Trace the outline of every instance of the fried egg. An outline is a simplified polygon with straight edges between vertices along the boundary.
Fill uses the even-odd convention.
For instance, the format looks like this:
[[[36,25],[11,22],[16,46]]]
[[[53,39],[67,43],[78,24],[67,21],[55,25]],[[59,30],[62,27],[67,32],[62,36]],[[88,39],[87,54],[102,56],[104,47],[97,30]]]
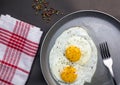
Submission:
[[[85,29],[81,27],[72,27],[66,30],[56,39],[55,43],[50,52],[49,59],[49,61],[51,73],[55,80],[61,85],[84,85],[85,82],[91,82],[91,80],[94,74],[96,69],[97,59],[97,49],[93,41],[90,37]]]

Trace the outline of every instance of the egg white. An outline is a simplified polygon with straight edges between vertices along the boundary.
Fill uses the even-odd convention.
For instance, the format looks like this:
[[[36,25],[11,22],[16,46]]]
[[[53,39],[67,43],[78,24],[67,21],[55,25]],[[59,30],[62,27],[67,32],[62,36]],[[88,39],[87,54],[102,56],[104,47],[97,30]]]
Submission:
[[[58,81],[59,84],[63,85],[67,85],[61,78],[60,76],[60,72],[67,66],[71,65],[75,68],[77,69],[77,74],[78,76],[76,81],[68,85],[83,85],[86,82],[90,82],[92,78],[92,77],[94,74],[96,69],[97,59],[97,49],[93,41],[88,34],[87,31],[80,27],[72,27],[65,31],[57,38],[55,43],[53,47],[50,52],[49,59],[50,69],[53,76],[56,81]],[[78,49],[79,47],[82,53],[82,55],[80,59],[80,60],[74,63],[70,62],[65,56],[64,54],[67,47],[71,45],[73,45],[78,47]]]

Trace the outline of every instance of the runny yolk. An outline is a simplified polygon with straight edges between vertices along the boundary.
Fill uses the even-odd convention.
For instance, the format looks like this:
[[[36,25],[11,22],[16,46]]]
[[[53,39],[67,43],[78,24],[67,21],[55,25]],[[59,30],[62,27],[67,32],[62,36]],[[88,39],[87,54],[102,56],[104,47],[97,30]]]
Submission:
[[[75,46],[71,46],[73,45],[70,46],[66,49],[65,54],[66,58],[72,62],[75,62],[79,60],[81,56],[81,52],[79,48]]]
[[[77,78],[76,69],[75,68],[71,66],[66,66],[68,67],[65,67],[61,73],[61,78],[64,82],[69,83],[73,83],[76,79]]]

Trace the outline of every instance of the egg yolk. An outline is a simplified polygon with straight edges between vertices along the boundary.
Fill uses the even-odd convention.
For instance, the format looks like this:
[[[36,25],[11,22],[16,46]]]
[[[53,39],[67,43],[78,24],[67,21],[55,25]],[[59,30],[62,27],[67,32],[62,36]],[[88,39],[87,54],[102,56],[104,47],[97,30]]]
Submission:
[[[70,66],[69,66],[65,68],[64,68],[62,72],[61,73],[61,78],[64,82],[69,83],[73,83],[76,79],[77,78],[76,69],[74,67]]]
[[[65,55],[69,61],[70,60],[71,62],[75,62],[79,60],[81,56],[81,52],[79,48],[75,46],[70,46],[66,49],[65,54]]]

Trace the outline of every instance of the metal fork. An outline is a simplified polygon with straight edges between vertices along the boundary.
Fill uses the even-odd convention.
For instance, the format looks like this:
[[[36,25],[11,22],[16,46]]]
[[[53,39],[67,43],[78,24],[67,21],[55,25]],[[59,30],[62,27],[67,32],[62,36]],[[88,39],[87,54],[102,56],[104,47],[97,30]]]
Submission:
[[[113,78],[114,76],[114,75],[112,67],[113,61],[110,54],[107,42],[104,42],[100,44],[99,43],[100,51],[103,61],[104,65],[108,68]]]

